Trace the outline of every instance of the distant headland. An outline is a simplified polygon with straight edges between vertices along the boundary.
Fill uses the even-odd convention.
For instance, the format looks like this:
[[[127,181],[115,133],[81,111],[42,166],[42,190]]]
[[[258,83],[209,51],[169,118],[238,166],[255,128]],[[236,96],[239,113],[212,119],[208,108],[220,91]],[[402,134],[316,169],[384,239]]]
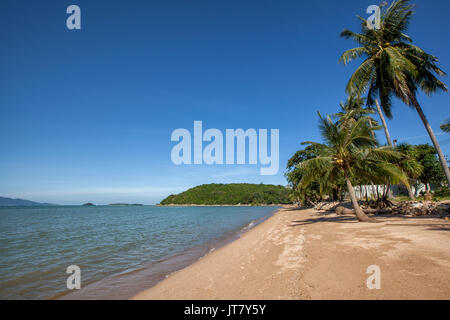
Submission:
[[[247,184],[243,183],[241,184],[211,184],[201,185],[190,189],[177,195],[171,195],[161,201],[159,205],[163,206],[180,205],[207,206],[234,206],[238,205],[245,206],[253,206],[270,205],[287,204],[291,203],[289,189],[281,185]]]
[[[113,204],[108,204],[108,206],[143,206],[143,204],[133,203],[134,204],[124,203],[111,203]],[[83,206],[96,206],[96,204],[90,202],[88,203],[84,203]]]
[[[43,203],[22,199],[16,199],[4,197],[0,197],[0,206],[53,206],[56,204]]]

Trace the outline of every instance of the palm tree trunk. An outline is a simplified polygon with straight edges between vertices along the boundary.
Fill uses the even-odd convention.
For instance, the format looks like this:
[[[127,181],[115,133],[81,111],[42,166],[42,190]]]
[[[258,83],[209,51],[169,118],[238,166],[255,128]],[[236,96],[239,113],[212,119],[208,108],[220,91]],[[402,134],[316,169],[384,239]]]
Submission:
[[[355,214],[359,222],[373,222],[374,220],[370,218],[363,212],[358,203],[356,197],[353,187],[349,178],[348,169],[344,169],[344,174],[349,194]]]
[[[393,197],[392,191],[391,190],[389,185],[389,187],[387,197],[390,199],[394,198]]]
[[[449,188],[450,186],[450,171],[448,167],[447,162],[444,156],[439,144],[433,131],[421,107],[415,98],[414,100],[413,98],[413,104],[419,114],[420,117],[425,126],[426,129],[428,133],[437,152],[443,170],[447,180],[447,184]]]
[[[408,191],[409,199],[413,201],[414,200],[415,200],[414,194],[412,190],[411,186],[407,186],[409,187],[406,187]]]
[[[368,119],[369,127],[372,129],[373,129],[373,126],[371,118]],[[375,138],[375,132],[372,130],[371,131],[372,138],[376,139]]]
[[[388,144],[393,148],[393,145],[391,139],[383,113],[379,104],[378,99],[375,99],[375,101],[378,113],[382,123]]]
[[[387,142],[391,148],[394,148],[393,144],[391,140],[390,134],[388,130],[386,121],[383,113],[379,104],[378,99],[375,99],[375,101],[378,113],[383,125],[384,130]],[[388,195],[391,199],[392,197],[392,195],[389,189],[388,191]]]
[[[372,190],[372,196],[375,201],[376,192],[375,187],[376,186],[372,183],[374,182],[371,182]]]

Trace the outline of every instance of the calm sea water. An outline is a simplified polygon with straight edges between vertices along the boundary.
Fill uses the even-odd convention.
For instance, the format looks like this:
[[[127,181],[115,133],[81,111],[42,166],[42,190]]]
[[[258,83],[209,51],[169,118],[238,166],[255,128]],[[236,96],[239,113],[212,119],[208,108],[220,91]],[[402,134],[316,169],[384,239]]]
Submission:
[[[100,206],[92,207],[70,206],[59,206],[55,207],[0,207],[0,299],[46,299],[59,298],[82,299],[122,299],[127,298],[163,279],[167,274],[190,264],[211,250],[238,236],[241,232],[270,215],[276,209],[272,207],[210,207]],[[71,265],[80,266],[82,290],[69,291],[66,287],[66,268]]]

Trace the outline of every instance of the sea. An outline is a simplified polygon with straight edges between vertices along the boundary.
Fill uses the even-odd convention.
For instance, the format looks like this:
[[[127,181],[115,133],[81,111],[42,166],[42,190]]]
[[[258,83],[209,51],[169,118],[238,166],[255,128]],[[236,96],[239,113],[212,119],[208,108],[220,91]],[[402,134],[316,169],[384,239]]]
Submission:
[[[209,207],[114,206],[26,206],[22,207],[0,207],[0,299],[127,299],[161,281],[171,273],[190,265],[210,252],[238,238],[244,232],[271,216],[277,207]],[[71,265],[79,269],[80,289],[73,288],[73,269],[68,269]]]

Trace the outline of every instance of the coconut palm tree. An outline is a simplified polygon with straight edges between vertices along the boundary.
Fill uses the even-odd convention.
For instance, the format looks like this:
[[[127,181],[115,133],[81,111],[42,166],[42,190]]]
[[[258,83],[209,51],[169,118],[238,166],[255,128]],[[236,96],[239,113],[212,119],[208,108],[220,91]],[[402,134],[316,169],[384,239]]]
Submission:
[[[349,96],[346,101],[339,104],[341,109],[341,113],[336,114],[338,115],[347,113],[352,110],[358,110],[358,113],[355,114],[355,118],[359,118],[359,116],[370,115],[368,114],[372,114],[375,112],[370,108],[365,108],[365,99],[360,97],[350,96]],[[373,118],[368,118],[372,123],[376,122]]]
[[[357,117],[358,110],[352,110],[341,115],[337,122],[333,122],[330,116],[324,118],[319,114],[319,128],[325,143],[304,142],[315,147],[317,157],[301,162],[298,167],[301,171],[300,187],[304,188],[314,181],[320,180],[329,183],[344,177],[347,188],[356,216],[359,221],[371,222],[375,221],[365,214],[358,204],[352,183],[355,178],[366,178],[388,181],[400,181],[408,185],[408,180],[406,175],[396,164],[402,156],[390,147],[378,147],[378,143],[371,133],[374,129],[368,125],[368,119],[365,115]]]
[[[347,85],[346,90],[349,95],[361,96],[367,91],[367,104],[371,106],[378,103],[376,97],[380,97],[381,107],[388,118],[392,117],[391,110],[392,97],[396,97],[402,100],[406,105],[416,109],[427,131],[438,154],[442,168],[450,186],[450,172],[440,146],[432,129],[417,99],[416,92],[420,89],[428,95],[438,91],[447,91],[447,86],[434,75],[442,76],[446,74],[437,65],[438,59],[412,44],[412,39],[405,34],[411,18],[413,6],[406,0],[396,0],[382,13],[380,29],[369,29],[366,20],[362,18],[362,33],[355,33],[349,30],[344,30],[340,36],[352,39],[361,46],[345,51],[339,60],[345,64],[357,58],[366,57],[351,77]]]
[[[369,127],[373,128],[374,127],[378,126],[378,122],[369,115],[375,112],[370,108],[364,108],[365,103],[365,99],[359,97],[349,96],[345,102],[346,103],[340,102],[341,112],[334,115],[339,118],[340,118],[345,114],[352,110],[356,110],[355,115],[355,120],[362,116],[366,116],[368,120]],[[370,131],[375,139],[375,130]]]
[[[407,173],[409,179],[410,185],[417,182],[418,177],[420,176],[423,170],[423,166],[416,160],[417,156],[417,152],[414,146],[407,144],[401,144],[395,149],[406,156],[399,162],[400,167]],[[406,186],[410,200],[414,200],[415,196],[411,188]]]
[[[356,110],[355,115],[356,119],[362,116],[366,116],[368,120],[368,123],[371,128],[378,125],[377,121],[370,117],[370,114],[374,113],[373,109],[369,107],[370,108],[364,108],[365,100],[364,98],[350,96],[345,103],[340,103],[341,108],[343,112],[337,113],[336,116],[340,116],[345,113],[351,110]],[[388,143],[392,147],[394,148],[390,139],[389,133],[388,132],[386,123],[379,107],[379,105],[377,109],[379,114],[382,121]],[[390,183],[389,183],[383,187],[385,188],[387,197],[392,198],[392,193],[390,189]],[[369,180],[372,186],[372,190],[376,187],[373,183],[376,179],[374,180]],[[375,139],[375,130],[370,131]],[[383,202],[387,200],[384,196]]]

